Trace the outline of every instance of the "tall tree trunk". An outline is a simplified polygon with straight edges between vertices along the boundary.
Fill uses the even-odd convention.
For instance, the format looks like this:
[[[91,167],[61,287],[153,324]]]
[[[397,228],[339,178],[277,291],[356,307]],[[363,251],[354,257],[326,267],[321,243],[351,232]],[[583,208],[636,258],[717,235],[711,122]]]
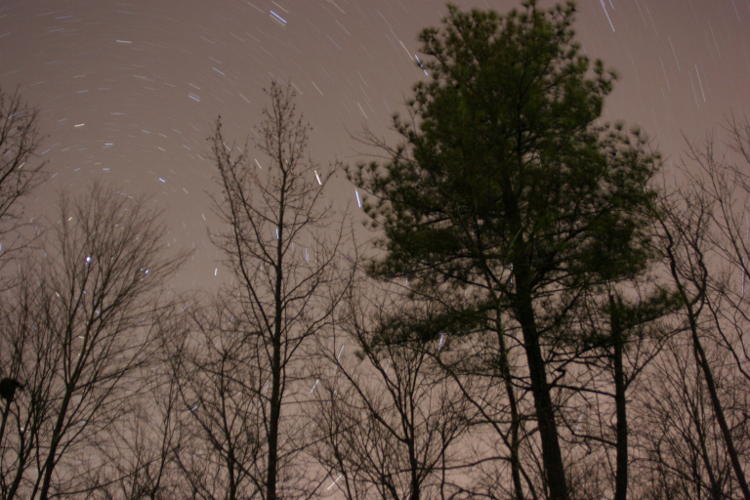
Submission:
[[[744,498],[746,500],[750,500],[750,490],[740,462],[733,438],[724,414],[722,405],[719,398],[712,370],[705,354],[696,329],[691,325],[693,344],[696,361],[699,365],[705,379],[713,409],[715,415],[721,431],[730,460]]]
[[[39,495],[40,500],[47,500],[49,496],[49,492],[51,485],[53,471],[56,465],[57,458],[57,449],[61,439],[67,410],[71,399],[72,391],[69,384],[66,388],[64,396],[56,419],[55,426],[51,434],[50,443],[42,470],[42,480]]]
[[[513,500],[524,500],[524,496],[521,475],[521,467],[519,450],[520,446],[519,431],[521,422],[520,421],[514,389],[512,383],[510,369],[507,354],[507,348],[504,335],[499,324],[499,318],[497,318],[497,331],[500,353],[499,366],[501,374],[508,397],[511,414],[511,427],[510,452],[511,474],[513,485],[514,496]]]
[[[418,476],[418,471],[412,469],[411,474],[411,488],[410,486],[411,491],[409,496],[410,500],[420,500],[421,490],[420,484]]]
[[[550,500],[568,500],[568,493],[553,406],[551,399],[549,386],[547,382],[545,365],[542,355],[530,294],[528,290],[528,281],[524,264],[520,262],[513,266],[516,271],[516,281],[518,289],[515,306],[518,319],[522,329],[529,370],[542,449],[542,457],[550,496]]]
[[[677,257],[673,251],[674,237],[667,231],[668,244],[666,248],[670,266],[670,272],[677,286],[681,299],[685,306],[691,334],[695,359],[706,381],[713,411],[719,424],[721,432],[731,464],[742,493],[744,500],[750,500],[750,490],[740,462],[736,448],[719,399],[712,371],[700,341],[697,322],[697,313],[694,308],[694,303],[689,300],[677,267]],[[700,259],[703,280],[700,284],[700,297],[705,299],[708,272]],[[691,250],[700,250],[696,247]],[[703,255],[698,252],[701,259]]]
[[[272,345],[273,352],[271,365],[272,381],[270,404],[270,420],[269,425],[266,500],[277,500],[278,445],[278,439],[281,408],[281,378],[282,364],[281,360],[282,340],[282,321],[284,321],[284,306],[282,301],[283,271],[282,263],[283,259],[282,245],[284,232],[285,190],[282,188],[280,197],[279,220],[277,232],[276,259],[276,277],[274,291],[274,327]],[[286,174],[282,167],[282,185],[286,186]],[[278,158],[282,158],[280,151]]]
[[[512,181],[504,171],[502,187],[503,202],[508,221],[508,227],[514,235],[511,254],[513,268],[512,272],[516,290],[511,299],[512,307],[522,330],[523,337],[542,448],[542,460],[550,495],[548,500],[568,500],[568,493],[553,406],[551,399],[549,386],[546,379],[546,369],[539,340],[532,300],[531,279],[531,270],[526,259],[531,251],[523,235],[524,224],[518,199],[512,188]],[[524,155],[523,140],[519,131],[516,148],[516,158],[518,162],[518,171],[523,172],[524,168],[523,159]]]
[[[696,452],[703,461],[709,481],[710,500],[721,500],[724,496],[722,492],[721,484],[714,469],[708,449],[706,445],[706,437],[707,431],[703,417],[703,397],[700,370],[696,374],[696,394],[700,401],[694,402],[690,412],[692,420],[696,430],[698,444]],[[701,480],[700,487],[702,488],[703,484]]]
[[[266,489],[266,500],[277,500],[277,494],[278,445],[279,423],[281,410],[280,399],[280,358],[281,352],[280,339],[274,339],[272,368],[272,390],[270,400],[270,416],[268,440],[268,455]]]
[[[619,314],[614,308],[614,299],[610,294],[611,325],[614,348],[613,358],[614,366],[615,397],[616,411],[616,466],[615,489],[615,500],[626,500],[628,485],[628,428],[626,406],[626,385],[623,364],[623,353],[624,341],[622,329],[619,319]]]
[[[414,435],[407,430],[408,426],[404,424],[404,429],[408,437],[407,448],[408,448],[410,471],[410,489],[409,500],[420,500],[421,492],[421,487],[419,475],[420,473],[420,466],[415,447]]]

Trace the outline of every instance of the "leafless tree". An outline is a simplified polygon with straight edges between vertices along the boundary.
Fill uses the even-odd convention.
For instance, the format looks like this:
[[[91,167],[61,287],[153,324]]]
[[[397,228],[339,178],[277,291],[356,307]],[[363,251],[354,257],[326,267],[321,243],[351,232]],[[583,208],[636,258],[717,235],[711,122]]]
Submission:
[[[98,497],[110,499],[135,500],[160,500],[185,498],[185,478],[180,467],[180,453],[186,438],[186,427],[183,423],[177,384],[169,369],[170,360],[162,360],[147,368],[142,374],[147,387],[141,396],[132,400],[132,409],[118,425],[112,429],[108,439],[95,444],[98,452],[105,458],[107,467],[95,469],[90,479],[91,489]],[[165,335],[172,342],[176,335]],[[175,317],[167,319],[173,327]],[[169,328],[169,333],[179,331]],[[160,326],[167,326],[161,321]]]
[[[475,333],[456,336],[447,328],[435,340],[439,344],[444,343],[446,347],[436,352],[435,359],[444,373],[450,377],[474,412],[473,418],[469,421],[473,459],[465,463],[473,469],[473,479],[470,486],[461,486],[459,490],[479,498],[510,498],[517,500],[538,498],[537,487],[543,483],[540,476],[534,477],[535,449],[531,441],[534,431],[532,420],[533,404],[530,398],[529,387],[520,357],[522,347],[517,330],[507,323],[502,308],[496,307],[488,311]]]
[[[0,490],[4,498],[45,498],[91,489],[90,472],[107,465],[101,455],[92,452],[98,444],[108,440],[115,425],[132,412],[132,401],[143,389],[144,381],[138,376],[153,358],[158,316],[168,313],[167,301],[159,296],[162,280],[172,275],[185,258],[186,254],[164,255],[162,243],[164,230],[158,221],[158,214],[147,202],[96,184],[82,197],[72,200],[66,196],[61,197],[59,219],[50,232],[52,236],[44,251],[28,257],[20,269],[20,286],[5,292],[2,302],[5,311],[0,326],[1,357],[11,376],[25,385],[4,415],[1,437]]]
[[[265,500],[311,496],[318,489],[302,454],[309,442],[298,409],[300,390],[310,371],[304,363],[312,337],[332,324],[333,312],[352,278],[340,264],[345,223],[328,225],[332,219],[331,206],[322,202],[326,178],[307,157],[309,127],[295,110],[293,89],[273,82],[267,91],[270,101],[254,134],[255,153],[249,148],[226,144],[220,118],[210,141],[222,194],[213,201],[226,229],[212,235],[212,240],[224,253],[232,281],[220,294],[216,303],[193,315],[193,325],[177,358],[176,373],[185,408],[195,427],[196,450],[219,459],[221,472],[211,477],[220,482],[196,493],[202,499],[226,494],[226,498],[261,498]],[[192,467],[184,450],[180,457],[186,472]],[[318,232],[333,227],[333,236]]]
[[[458,442],[465,436],[472,410],[451,379],[437,368],[431,353],[445,346],[432,343],[427,345],[416,342],[392,342],[397,338],[409,338],[410,317],[418,314],[402,295],[378,286],[362,276],[360,287],[353,287],[338,322],[339,329],[320,344],[321,369],[309,391],[317,402],[317,411],[314,415],[317,445],[314,449],[315,455],[328,471],[330,480],[327,489],[335,488],[350,500],[376,497],[393,499],[445,498],[457,490],[449,484],[455,473],[464,467],[456,454]],[[355,352],[356,358],[343,352],[347,349]]]
[[[17,254],[23,245],[18,245],[25,240],[20,230],[24,225],[21,208],[18,204],[19,199],[28,193],[44,179],[44,162],[34,161],[41,139],[38,127],[38,112],[23,101],[18,90],[11,94],[0,87],[0,266],[7,263],[12,255]]]
[[[178,455],[178,462],[185,482],[190,485],[197,498],[222,498],[233,499],[258,497],[263,489],[264,469],[264,415],[261,397],[269,379],[259,368],[263,353],[260,334],[244,329],[242,322],[226,304],[217,301],[202,309],[193,308],[191,315],[192,331],[170,346],[171,356],[170,363],[175,382],[178,402],[175,408],[175,416],[181,423],[185,439]]]
[[[575,340],[574,348],[555,385],[567,391],[566,401],[561,408],[561,421],[566,433],[562,434],[568,448],[571,477],[578,485],[570,488],[573,498],[594,498],[598,496],[611,496],[617,500],[625,500],[629,495],[631,452],[630,436],[632,427],[628,402],[638,389],[638,379],[678,329],[671,320],[680,300],[658,279],[659,273],[652,269],[649,273],[642,273],[629,281],[610,286],[581,300],[579,309],[575,312],[576,321],[566,325]]]
[[[467,450],[466,458],[449,457],[449,461],[459,463],[472,480],[452,483],[458,493],[472,498],[511,498],[515,500],[536,499],[543,488],[542,469],[534,470],[540,457],[532,442],[535,430],[532,421],[533,409],[528,378],[522,358],[523,345],[518,328],[508,318],[507,307],[495,297],[488,302],[482,302],[479,308],[458,298],[454,291],[448,291],[447,296],[435,296],[434,292],[420,297],[416,304],[422,304],[422,317],[418,320],[420,335],[433,363],[432,367],[450,379],[454,387],[471,410],[467,422],[470,434],[462,440]]]
[[[732,378],[746,374],[747,366],[744,308],[744,296],[732,284],[727,273],[728,266],[739,268],[741,281],[746,278],[745,261],[748,242],[743,236],[741,228],[746,224],[742,218],[746,205],[736,203],[747,197],[749,184],[742,184],[744,173],[722,161],[715,152],[713,140],[709,139],[703,150],[689,144],[688,162],[684,164],[689,182],[662,203],[662,245],[664,258],[669,263],[671,277],[682,300],[684,320],[689,332],[693,358],[703,380],[698,385],[705,388],[724,448],[730,461],[738,490],[743,498],[750,499],[750,490],[743,467],[743,451],[740,447],[736,428],[745,420],[743,410],[733,407],[722,400],[721,385],[732,385]],[[725,350],[734,358],[735,374],[725,381],[718,376],[720,367],[712,365],[711,353],[717,346]],[[742,137],[742,129],[731,121],[735,139]],[[743,151],[743,142],[734,144],[739,152]],[[696,164],[698,169],[686,170]]]
[[[725,152],[719,152],[716,139],[710,135],[702,145],[688,141],[688,158],[683,164],[683,170],[688,171],[688,181],[694,191],[688,195],[699,200],[705,211],[704,222],[706,227],[701,235],[704,246],[703,253],[696,251],[692,265],[705,267],[707,292],[705,298],[707,311],[716,334],[715,339],[733,358],[739,376],[750,382],[750,340],[745,333],[750,319],[747,313],[747,303],[750,292],[750,221],[747,216],[750,205],[750,174],[747,169],[750,165],[750,119],[740,120],[732,116],[723,128],[727,138]],[[686,195],[682,201],[689,201]]]
[[[732,464],[721,435],[721,429],[716,420],[701,368],[694,362],[692,341],[674,341],[669,343],[662,354],[649,369],[640,390],[635,394],[636,417],[641,424],[634,430],[636,465],[635,484],[640,498],[709,499],[714,500],[738,498],[741,493],[733,476]],[[721,364],[715,356],[723,354],[717,350],[709,358],[714,366]],[[715,375],[727,376],[727,369],[715,370]],[[729,392],[722,391],[725,401]]]

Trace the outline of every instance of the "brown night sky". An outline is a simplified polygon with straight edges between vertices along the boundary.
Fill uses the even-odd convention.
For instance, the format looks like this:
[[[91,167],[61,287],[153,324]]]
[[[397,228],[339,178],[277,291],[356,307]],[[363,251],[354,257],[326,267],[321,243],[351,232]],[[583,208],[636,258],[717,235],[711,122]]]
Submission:
[[[217,113],[224,116],[227,137],[242,140],[255,124],[266,101],[261,90],[273,78],[291,81],[298,90],[298,105],[313,128],[310,154],[324,173],[332,160],[356,161],[362,148],[349,137],[366,125],[378,134],[386,134],[391,112],[401,110],[412,84],[424,76],[414,60],[419,29],[437,24],[446,11],[443,0],[145,0],[126,2],[107,0],[0,0],[0,85],[8,91],[19,85],[26,100],[41,110],[41,129],[47,137],[41,151],[54,177],[28,199],[29,214],[50,215],[56,191],[80,189],[96,178],[111,180],[129,193],[152,193],[165,209],[172,244],[198,249],[178,280],[181,287],[205,287],[222,279],[218,253],[210,246],[204,228],[215,221],[205,191],[216,189],[206,141]],[[750,0],[581,0],[576,28],[585,51],[618,71],[621,77],[607,105],[606,117],[643,126],[667,159],[667,168],[682,153],[682,133],[699,140],[732,112],[744,116],[750,109]],[[342,209],[357,210],[353,188],[340,176],[329,185],[328,193]],[[458,6],[490,8],[503,12],[519,3],[511,0],[460,1]]]

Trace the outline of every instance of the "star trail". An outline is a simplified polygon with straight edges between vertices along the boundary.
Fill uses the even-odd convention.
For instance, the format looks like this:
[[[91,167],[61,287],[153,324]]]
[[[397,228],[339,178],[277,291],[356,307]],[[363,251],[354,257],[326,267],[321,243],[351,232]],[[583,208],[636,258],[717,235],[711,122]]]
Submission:
[[[164,208],[172,244],[198,250],[177,280],[185,287],[220,279],[217,254],[206,238],[206,225],[215,224],[206,193],[215,192],[214,171],[206,141],[217,115],[223,116],[227,137],[242,143],[259,119],[265,100],[262,90],[273,80],[289,81],[298,93],[297,104],[313,128],[310,147],[316,182],[322,184],[335,160],[353,163],[366,152],[352,137],[367,127],[377,135],[393,138],[389,116],[404,109],[403,103],[414,83],[429,77],[416,37],[420,29],[437,25],[446,11],[442,0],[326,0],[246,1],[242,0],[133,2],[66,0],[11,0],[0,3],[0,84],[9,91],[18,86],[25,100],[40,110],[40,126],[46,138],[39,154],[48,162],[51,179],[26,200],[30,215],[47,216],[60,189],[75,192],[96,177],[111,181],[129,193],[151,193]],[[620,75],[604,115],[642,126],[671,163],[683,152],[682,134],[699,140],[732,112],[741,116],[748,112],[750,75],[750,0],[580,0],[576,29],[586,54],[600,58]],[[362,203],[359,191],[337,174],[326,188],[341,209],[357,210]],[[460,7],[491,8],[503,13],[518,4],[510,0],[456,1]],[[263,158],[253,160],[260,168]]]

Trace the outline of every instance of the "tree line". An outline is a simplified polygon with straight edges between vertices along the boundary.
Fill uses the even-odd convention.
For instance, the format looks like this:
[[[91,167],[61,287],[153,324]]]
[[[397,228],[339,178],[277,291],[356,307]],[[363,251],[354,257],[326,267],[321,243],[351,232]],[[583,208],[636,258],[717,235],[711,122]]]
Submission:
[[[190,255],[167,248],[160,212],[153,202],[95,182],[80,196],[60,195],[56,222],[29,229],[22,212],[24,198],[47,177],[39,156],[38,114],[17,93],[0,92],[0,378],[0,498],[223,499],[280,498],[570,500],[750,499],[745,471],[750,455],[750,356],[747,343],[750,222],[745,217],[750,199],[750,120],[730,117],[721,130],[723,140],[687,141],[683,159],[666,181],[662,157],[641,129],[602,120],[602,109],[618,75],[582,53],[574,31],[575,3],[568,2],[544,9],[531,0],[506,13],[449,6],[440,26],[422,30],[420,67],[430,78],[415,84],[404,115],[393,115],[396,145],[368,132],[360,139],[380,152],[380,161],[321,168],[307,156],[310,126],[296,109],[293,86],[274,82],[265,90],[269,100],[248,143],[229,142],[219,116],[209,139],[218,191],[211,201],[223,224],[210,235],[232,277],[215,295],[169,293],[168,282]],[[339,170],[356,186],[373,238],[361,243],[351,221],[327,199],[327,185]],[[265,156],[263,169],[249,159]]]

